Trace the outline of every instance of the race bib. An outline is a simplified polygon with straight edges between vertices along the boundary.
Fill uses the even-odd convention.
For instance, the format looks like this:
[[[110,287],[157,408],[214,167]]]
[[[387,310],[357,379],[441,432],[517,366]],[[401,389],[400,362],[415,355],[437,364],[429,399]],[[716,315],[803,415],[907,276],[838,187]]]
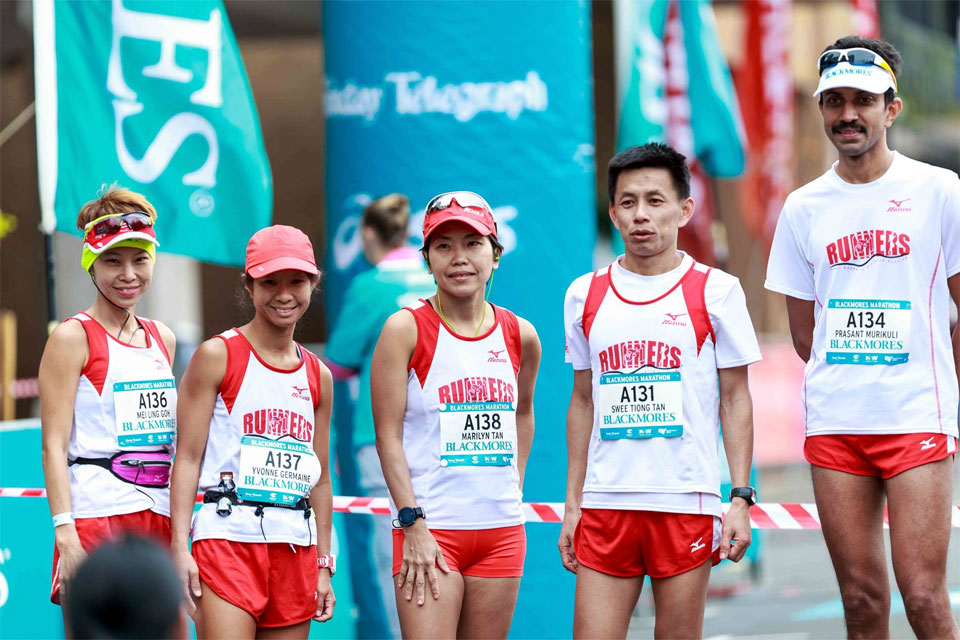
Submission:
[[[681,375],[679,371],[656,372],[624,374],[618,373],[601,374],[599,385],[600,432],[602,440],[639,439],[666,437],[680,437],[683,433],[683,420]]]
[[[908,362],[911,325],[911,301],[854,299],[829,299],[826,317],[826,363],[831,364],[876,365],[891,365],[902,364]]]
[[[270,440],[256,435],[246,435],[241,439],[240,470],[237,485],[237,494],[240,499],[286,505],[294,505],[299,499],[308,495],[321,474],[320,464],[311,446],[303,442],[283,440]]]
[[[516,454],[517,441],[516,428],[516,410],[511,402],[469,402],[465,403],[449,403],[440,405],[440,466],[510,466]]]
[[[172,442],[176,431],[177,394],[173,378],[139,381],[116,382],[113,387],[118,447],[124,447],[166,444]]]

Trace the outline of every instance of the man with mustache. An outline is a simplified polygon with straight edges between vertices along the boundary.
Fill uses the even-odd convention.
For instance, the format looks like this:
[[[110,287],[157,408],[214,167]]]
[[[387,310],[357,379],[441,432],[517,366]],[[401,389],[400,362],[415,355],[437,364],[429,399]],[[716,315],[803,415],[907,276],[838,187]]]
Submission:
[[[818,59],[819,85],[816,92],[826,134],[840,157],[826,173],[788,196],[780,216],[770,254],[766,288],[785,294],[791,332],[797,354],[807,362],[802,393],[806,433],[804,455],[812,466],[813,485],[824,536],[839,582],[848,637],[889,638],[890,592],[883,541],[884,499],[886,495],[894,571],[909,623],[918,637],[959,638],[960,632],[951,614],[945,574],[950,527],[952,466],[957,447],[958,375],[960,368],[960,330],[949,331],[950,298],[960,305],[960,182],[956,173],[907,158],[887,146],[887,133],[904,107],[896,88],[902,60],[894,47],[885,41],[847,36],[827,47]]]

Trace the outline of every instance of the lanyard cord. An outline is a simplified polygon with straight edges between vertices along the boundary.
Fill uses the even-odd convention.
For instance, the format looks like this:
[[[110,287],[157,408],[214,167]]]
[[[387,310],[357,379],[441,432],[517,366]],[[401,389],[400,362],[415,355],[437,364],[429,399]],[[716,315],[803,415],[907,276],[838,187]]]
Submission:
[[[492,271],[490,279],[488,282],[487,290],[484,299],[483,309],[480,322],[474,335],[474,337],[478,337],[485,318],[485,313],[491,290],[495,271]],[[437,300],[438,314],[446,326],[455,334],[457,333],[450,323],[445,317],[442,310],[442,306],[440,301],[439,288],[437,286]]]

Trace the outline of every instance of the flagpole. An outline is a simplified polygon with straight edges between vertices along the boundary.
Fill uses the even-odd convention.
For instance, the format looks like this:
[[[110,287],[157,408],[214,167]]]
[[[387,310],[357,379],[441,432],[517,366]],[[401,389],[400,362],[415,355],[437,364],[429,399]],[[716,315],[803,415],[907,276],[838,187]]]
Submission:
[[[44,244],[47,298],[47,333],[52,331],[58,320],[55,301],[54,244],[53,238],[56,228],[55,200],[58,174],[57,70],[55,44],[55,8],[53,0],[34,0],[33,5],[35,64],[35,93],[37,140],[38,176],[41,211],[41,230],[44,235]]]

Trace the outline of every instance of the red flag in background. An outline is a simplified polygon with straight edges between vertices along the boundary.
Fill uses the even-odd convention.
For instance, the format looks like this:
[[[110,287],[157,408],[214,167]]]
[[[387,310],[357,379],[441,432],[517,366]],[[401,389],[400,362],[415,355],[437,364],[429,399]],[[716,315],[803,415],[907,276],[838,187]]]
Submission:
[[[687,225],[680,229],[678,239],[680,247],[698,261],[708,264],[714,264],[715,260],[711,228],[716,216],[713,194],[703,168],[696,155],[691,117],[692,110],[689,93],[689,77],[683,27],[679,13],[679,2],[673,1],[669,5],[663,41],[666,71],[665,91],[668,108],[668,113],[665,133],[668,143],[687,158],[691,174],[691,196],[696,204],[695,214]]]
[[[741,212],[748,231],[769,246],[783,202],[794,187],[796,162],[794,144],[795,120],[794,85],[789,64],[789,50],[792,7],[790,0],[746,0],[740,3],[746,19],[746,37],[740,66],[733,71],[748,141],[747,171],[741,182],[740,193]]]
[[[880,27],[877,0],[849,0],[854,10],[854,27],[856,34],[863,37],[880,38]]]

